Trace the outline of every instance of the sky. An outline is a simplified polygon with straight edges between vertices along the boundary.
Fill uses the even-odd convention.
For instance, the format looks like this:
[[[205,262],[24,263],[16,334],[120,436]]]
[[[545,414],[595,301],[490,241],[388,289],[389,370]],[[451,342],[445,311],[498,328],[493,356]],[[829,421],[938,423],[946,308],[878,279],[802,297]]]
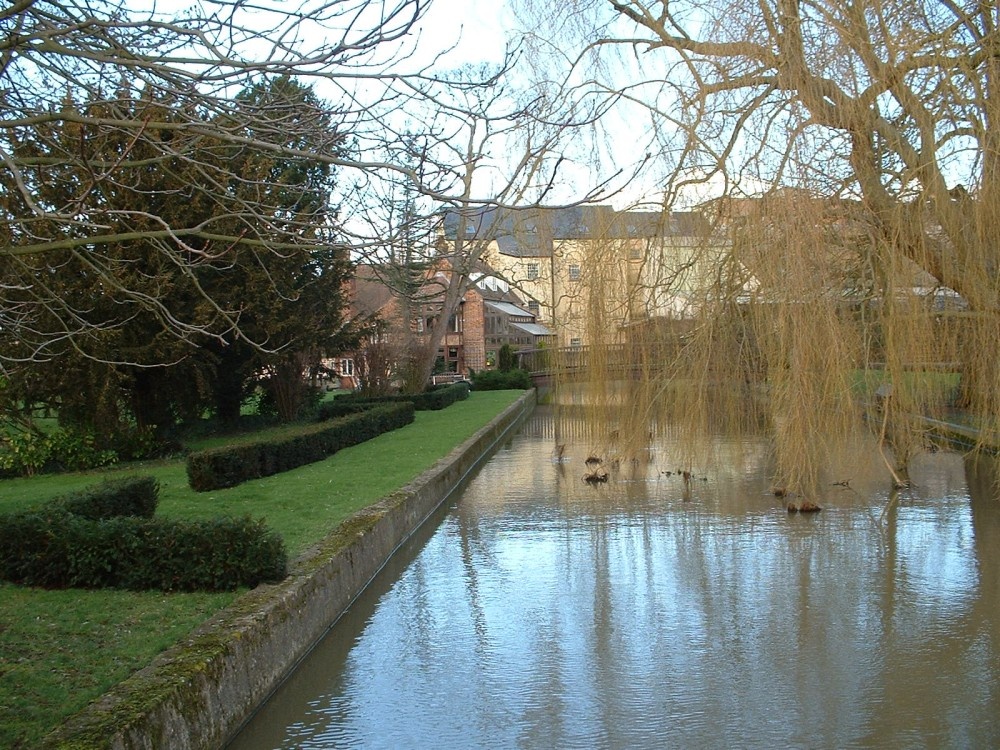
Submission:
[[[505,0],[432,0],[426,14],[419,24],[420,48],[428,55],[437,50],[445,48],[458,42],[456,49],[449,53],[445,64],[453,67],[466,63],[502,61],[504,55],[506,38],[505,30],[511,26],[511,16]]]

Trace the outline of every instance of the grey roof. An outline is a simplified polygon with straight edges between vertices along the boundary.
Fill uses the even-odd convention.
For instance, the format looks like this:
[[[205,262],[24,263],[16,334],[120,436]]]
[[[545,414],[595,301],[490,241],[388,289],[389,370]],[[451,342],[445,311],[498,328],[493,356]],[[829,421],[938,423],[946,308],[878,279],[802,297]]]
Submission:
[[[507,302],[500,302],[485,300],[485,304],[507,315],[519,317],[528,317],[533,318],[534,314],[529,311]]]
[[[468,240],[495,240],[502,254],[518,257],[547,257],[552,254],[554,242],[559,240],[604,238],[619,239],[679,236],[700,236],[708,233],[708,221],[698,212],[616,211],[609,205],[584,205],[564,208],[535,208],[513,209],[483,208],[469,211],[449,210],[443,215],[443,225],[446,238],[454,240],[464,218],[464,234]]]
[[[523,323],[511,322],[510,326],[524,331],[535,336],[551,336],[555,333],[543,325],[535,323]]]

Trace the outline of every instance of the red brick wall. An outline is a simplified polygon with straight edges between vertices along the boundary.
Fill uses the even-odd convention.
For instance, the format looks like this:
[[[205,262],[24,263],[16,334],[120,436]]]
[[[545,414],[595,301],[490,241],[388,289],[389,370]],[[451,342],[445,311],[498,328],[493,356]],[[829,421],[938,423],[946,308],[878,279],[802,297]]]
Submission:
[[[485,370],[485,319],[483,297],[473,288],[466,293],[463,308],[464,317],[463,324],[464,374],[468,374],[469,369],[477,371]]]

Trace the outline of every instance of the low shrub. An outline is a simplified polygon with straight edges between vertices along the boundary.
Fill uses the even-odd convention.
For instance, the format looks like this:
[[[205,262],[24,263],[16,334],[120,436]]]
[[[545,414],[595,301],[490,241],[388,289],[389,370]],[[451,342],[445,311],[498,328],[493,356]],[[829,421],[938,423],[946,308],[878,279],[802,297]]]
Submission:
[[[42,471],[49,462],[51,454],[51,448],[46,437],[30,431],[9,436],[0,443],[0,471],[6,476],[32,476]]]
[[[138,476],[112,480],[108,480],[98,485],[57,498],[49,504],[69,513],[93,520],[106,519],[119,516],[153,517],[157,506],[159,486],[157,481],[152,476]]]
[[[371,400],[362,401],[346,399],[338,397],[333,400],[321,403],[316,409],[314,421],[320,422],[360,413],[378,407],[382,402]]]
[[[468,398],[470,393],[470,387],[468,383],[461,382],[437,387],[414,397],[415,408],[419,410],[440,410],[457,402]]]
[[[133,590],[194,591],[223,591],[284,578],[287,568],[287,557],[282,539],[267,529],[262,521],[248,518],[195,521],[121,516],[97,521],[52,506],[33,512],[8,514],[0,525],[0,576],[13,583],[48,588],[116,588]]]
[[[530,375],[525,370],[515,369],[507,371],[491,370],[481,371],[473,374],[472,378],[473,386],[477,391],[496,390],[529,389],[533,387]]]
[[[153,477],[132,477],[103,483],[81,491],[56,498],[37,509],[0,516],[0,578],[13,583],[48,588],[117,588],[134,590],[195,591],[218,591],[283,579],[288,565],[283,540],[260,521],[249,518],[190,521],[154,518],[158,495],[158,484]]]
[[[447,407],[458,401],[468,398],[470,390],[468,383],[461,382],[436,387],[418,394],[400,394],[378,397],[366,397],[359,394],[346,394],[336,397],[332,403],[340,402],[346,404],[370,404],[412,402],[416,410],[421,411],[439,410]]]
[[[242,482],[279,473],[321,460],[343,448],[355,445],[412,422],[414,418],[414,407],[411,402],[381,406],[315,425],[306,426],[291,436],[272,440],[240,444],[205,450],[190,454],[187,459],[187,473],[190,486],[197,491],[206,491],[236,486]]]
[[[58,471],[79,471],[111,465],[118,461],[118,455],[115,450],[97,447],[97,442],[93,434],[76,430],[63,428],[46,435],[27,431],[8,436],[0,445],[0,475],[13,476],[33,476],[40,473]]]

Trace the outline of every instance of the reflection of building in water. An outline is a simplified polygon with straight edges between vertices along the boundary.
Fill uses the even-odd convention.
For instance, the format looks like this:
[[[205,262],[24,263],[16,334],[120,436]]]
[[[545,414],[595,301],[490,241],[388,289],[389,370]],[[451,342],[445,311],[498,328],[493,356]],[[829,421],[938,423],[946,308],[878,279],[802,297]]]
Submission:
[[[685,501],[674,478],[620,479],[593,488],[580,480],[584,453],[556,465],[551,460],[552,430],[541,411],[470,480],[438,525],[424,524],[420,539],[401,550],[291,679],[245,733],[256,741],[281,721],[271,748],[292,737],[299,746],[389,746],[405,735],[413,745],[460,749],[472,746],[742,747],[749,736],[758,747],[1000,747],[997,688],[1000,671],[1000,517],[992,470],[971,465],[966,495],[962,457],[942,452],[922,457],[913,470],[914,485],[887,509],[888,475],[874,492],[835,488],[823,514],[791,517],[766,491],[767,469],[713,475]],[[670,456],[676,442],[657,443]]]

